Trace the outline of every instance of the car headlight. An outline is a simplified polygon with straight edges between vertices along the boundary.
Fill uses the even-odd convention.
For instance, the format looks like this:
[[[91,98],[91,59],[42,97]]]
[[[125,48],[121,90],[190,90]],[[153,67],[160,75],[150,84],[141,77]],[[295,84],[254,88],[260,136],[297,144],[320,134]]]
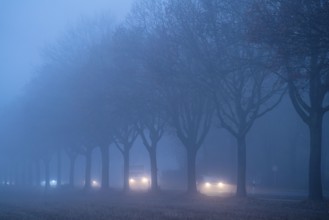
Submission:
[[[143,182],[141,183],[145,183],[143,184],[148,183],[148,178],[144,177],[143,177],[141,181]]]
[[[94,180],[93,179],[91,183],[92,187],[99,187],[100,185],[98,181]]]
[[[220,188],[223,188],[224,187],[224,183],[220,182],[216,185]]]
[[[211,187],[211,185],[208,181],[207,183],[206,181],[205,186],[207,188]]]
[[[135,184],[135,179],[131,178],[129,179],[129,183],[133,184],[134,182]]]
[[[50,180],[49,184],[50,184],[51,187],[56,187],[57,185],[57,181],[55,180]]]

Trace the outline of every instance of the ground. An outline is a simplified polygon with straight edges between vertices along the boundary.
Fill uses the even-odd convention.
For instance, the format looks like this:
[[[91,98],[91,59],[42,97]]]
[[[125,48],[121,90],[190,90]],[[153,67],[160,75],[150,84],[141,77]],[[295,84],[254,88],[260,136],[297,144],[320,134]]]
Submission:
[[[90,219],[189,219],[225,219],[229,220],[246,219],[294,219],[298,220],[311,219],[318,219],[329,220],[329,202],[312,202],[304,200],[287,198],[288,199],[269,197],[259,197],[255,196],[244,199],[228,196],[224,197],[216,196],[195,195],[191,196],[187,195],[182,192],[165,191],[156,195],[148,193],[133,193],[125,194],[115,191],[104,192],[100,191],[96,192],[72,191],[32,192],[20,191],[19,193],[10,191],[1,191],[0,198],[0,219],[25,219],[29,220],[63,219],[77,220]]]

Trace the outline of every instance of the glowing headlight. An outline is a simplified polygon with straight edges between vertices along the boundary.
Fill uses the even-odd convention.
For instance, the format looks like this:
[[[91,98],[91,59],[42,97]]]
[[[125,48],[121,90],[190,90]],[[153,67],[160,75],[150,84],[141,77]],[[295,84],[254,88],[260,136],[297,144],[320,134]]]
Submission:
[[[129,179],[129,183],[133,184],[134,182],[135,184],[135,179],[131,178]]]
[[[210,186],[211,188],[211,184],[208,182],[206,182],[205,185],[205,187],[209,188]]]
[[[145,183],[143,184],[148,183],[148,178],[144,177],[143,177],[141,181],[143,182],[141,183]]]
[[[216,185],[220,188],[223,188],[224,186],[225,185],[221,182],[220,182]]]
[[[55,180],[50,180],[49,185],[52,187],[56,187],[57,185],[57,181]]]
[[[94,180],[93,179],[91,183],[92,187],[99,187],[100,186],[98,182],[99,181]]]

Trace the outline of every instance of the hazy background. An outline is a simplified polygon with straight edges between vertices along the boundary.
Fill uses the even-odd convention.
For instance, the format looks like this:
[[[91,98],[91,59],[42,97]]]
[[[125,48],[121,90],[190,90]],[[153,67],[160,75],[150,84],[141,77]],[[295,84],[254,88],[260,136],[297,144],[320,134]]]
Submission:
[[[42,49],[56,42],[69,28],[74,26],[84,17],[96,17],[104,13],[113,15],[117,21],[123,20],[130,9],[134,0],[55,0],[0,0],[0,106],[7,103],[22,93],[24,86],[33,75],[35,68],[42,64]],[[307,161],[309,141],[307,127],[301,120],[292,107],[289,98],[285,97],[278,107],[256,122],[247,138],[248,144],[247,156],[249,181],[265,179],[276,183],[278,178],[282,182],[289,178],[297,182],[304,188],[307,184],[307,173],[308,165]],[[222,129],[220,134],[215,125],[198,155],[198,172],[203,174],[216,175],[220,174],[234,178],[236,169],[236,143],[233,137]],[[172,147],[180,144],[178,140],[169,135],[160,143],[159,152],[159,170],[185,168],[185,161],[184,148]],[[328,136],[329,118],[327,113],[324,118],[323,145],[323,176],[325,184],[329,182]],[[113,146],[110,150],[111,164],[111,175],[117,174],[117,177],[111,176],[110,183],[114,179],[122,180],[122,162],[120,152]],[[131,164],[142,164],[146,166],[149,164],[146,150],[139,139],[132,149]],[[98,149],[93,152],[93,173],[97,176],[100,169],[100,153]],[[83,178],[83,159],[80,155],[76,167],[78,180]],[[55,175],[56,164],[53,159],[52,174]],[[67,165],[68,161],[62,162]],[[64,176],[69,175],[64,172]]]
[[[73,26],[83,17],[90,17],[97,16],[104,13],[109,13],[113,15],[117,21],[122,20],[129,10],[134,0],[73,0],[0,0],[0,105],[6,102],[19,94],[23,86],[29,79],[33,73],[34,68],[41,63],[42,51],[47,45],[55,42],[69,27]]]

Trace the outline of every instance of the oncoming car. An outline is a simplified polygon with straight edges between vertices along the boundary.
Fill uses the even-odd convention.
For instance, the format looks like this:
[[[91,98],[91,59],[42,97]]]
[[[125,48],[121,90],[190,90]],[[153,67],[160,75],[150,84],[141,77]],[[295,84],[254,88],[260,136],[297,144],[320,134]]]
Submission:
[[[131,190],[149,190],[151,186],[150,178],[149,177],[144,170],[143,166],[135,166],[130,169],[130,171],[129,186]]]
[[[150,179],[147,177],[143,175],[141,176],[131,176],[129,180],[129,186],[131,190],[148,190],[150,187]]]
[[[198,184],[198,188],[201,193],[208,195],[216,195],[233,194],[235,191],[235,185],[231,184],[227,181],[225,181],[222,179],[215,177],[203,177],[201,181]]]

